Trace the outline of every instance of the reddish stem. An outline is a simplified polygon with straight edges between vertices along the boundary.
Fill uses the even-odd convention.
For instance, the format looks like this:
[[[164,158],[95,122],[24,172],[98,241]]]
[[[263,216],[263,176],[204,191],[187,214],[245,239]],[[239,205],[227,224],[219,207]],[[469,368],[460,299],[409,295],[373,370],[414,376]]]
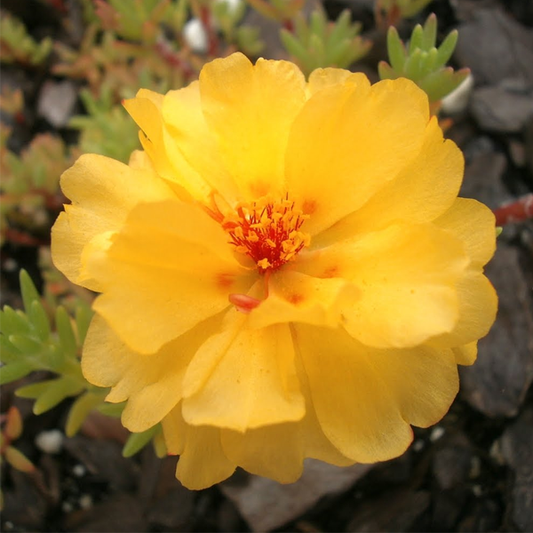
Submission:
[[[294,33],[294,24],[292,20],[290,19],[286,19],[283,23],[283,27],[288,31],[292,33]]]
[[[172,66],[177,68],[182,71],[185,78],[189,79],[194,76],[194,71],[188,62],[184,61],[179,55],[174,52],[163,42],[158,42],[155,46],[156,50],[164,60]]]
[[[533,194],[528,194],[513,202],[504,205],[498,208],[493,211],[496,218],[496,226],[502,226],[508,223],[522,222],[533,217]]]
[[[41,239],[38,239],[28,234],[12,228],[5,228],[3,232],[6,240],[16,244],[27,246],[39,246],[49,244]]]
[[[200,10],[200,19],[207,33],[208,37],[208,52],[209,56],[213,57],[217,57],[219,54],[219,40],[215,30],[212,24],[212,20],[209,8],[203,6]]]

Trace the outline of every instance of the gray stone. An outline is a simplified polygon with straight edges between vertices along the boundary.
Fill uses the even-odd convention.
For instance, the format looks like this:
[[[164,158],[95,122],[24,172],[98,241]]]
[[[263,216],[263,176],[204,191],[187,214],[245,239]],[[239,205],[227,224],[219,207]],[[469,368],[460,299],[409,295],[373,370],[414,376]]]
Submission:
[[[267,531],[275,529],[296,518],[309,509],[322,497],[326,495],[340,493],[346,490],[371,469],[372,465],[357,464],[350,467],[339,467],[307,458],[302,476],[296,483],[284,485],[269,479],[251,475],[244,484],[239,483],[232,479],[220,485],[222,492],[234,502],[242,516],[248,523],[253,531]]]
[[[515,423],[506,430],[501,440],[502,453],[507,463],[511,466],[515,473],[512,494],[512,518],[518,528],[522,531],[533,531],[533,410],[529,409],[522,414]]]
[[[499,307],[497,319],[488,336],[479,342],[479,358],[472,367],[461,367],[462,394],[471,405],[489,417],[516,416],[533,379],[533,316],[529,288],[521,268],[517,249],[500,240],[495,256],[487,268],[487,275],[497,290],[499,297]]]
[[[473,12],[474,19],[459,26],[459,39],[455,54],[457,60],[461,67],[467,67],[471,69],[477,85],[496,85],[506,78],[516,78],[521,80],[529,86],[533,86],[533,32],[520,24],[502,10],[497,8],[487,9],[482,9],[478,6]]]
[[[533,93],[527,92],[515,91],[501,85],[492,87],[483,87],[475,90],[471,98],[470,107],[472,113],[479,126],[483,129],[500,133],[517,133],[522,131],[528,121],[533,115]]]

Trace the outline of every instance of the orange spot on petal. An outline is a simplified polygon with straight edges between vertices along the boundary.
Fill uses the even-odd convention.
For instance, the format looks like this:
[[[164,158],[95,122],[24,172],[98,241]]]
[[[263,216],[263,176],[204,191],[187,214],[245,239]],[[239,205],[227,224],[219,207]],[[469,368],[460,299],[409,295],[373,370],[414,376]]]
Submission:
[[[233,279],[234,275],[225,273],[221,273],[217,275],[216,282],[217,287],[221,289],[228,289],[233,283]]]
[[[288,301],[293,304],[296,305],[300,303],[305,299],[303,295],[299,294],[292,294],[287,297],[287,299]]]
[[[313,214],[316,210],[318,206],[316,201],[311,199],[306,199],[303,204],[302,206],[302,210],[304,214],[308,215]]]

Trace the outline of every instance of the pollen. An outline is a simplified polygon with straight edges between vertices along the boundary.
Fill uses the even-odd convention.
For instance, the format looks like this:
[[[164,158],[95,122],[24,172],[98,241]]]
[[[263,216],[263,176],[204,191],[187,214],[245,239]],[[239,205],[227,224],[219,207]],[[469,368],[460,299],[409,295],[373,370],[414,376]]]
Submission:
[[[273,201],[267,198],[248,204],[240,204],[232,215],[226,216],[222,223],[223,228],[227,231],[230,237],[230,243],[235,246],[236,251],[247,255],[253,259],[262,273],[279,269],[283,265],[295,258],[298,253],[310,243],[310,236],[300,229],[309,215],[304,215],[302,211],[295,208],[295,203],[289,200],[288,196],[280,201]]]

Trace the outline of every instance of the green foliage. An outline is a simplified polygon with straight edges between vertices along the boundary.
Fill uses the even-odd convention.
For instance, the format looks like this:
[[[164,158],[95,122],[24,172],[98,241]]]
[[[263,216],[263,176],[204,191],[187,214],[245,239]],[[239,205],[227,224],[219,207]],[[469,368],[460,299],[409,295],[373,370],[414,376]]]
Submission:
[[[403,43],[394,27],[389,27],[387,43],[390,64],[384,61],[379,63],[378,68],[381,79],[395,79],[401,77],[405,77],[413,81],[428,94],[431,103],[436,103],[459,86],[469,74],[469,69],[462,69],[455,72],[452,67],[445,67],[454,51],[458,36],[457,30],[452,31],[444,40],[440,46],[436,48],[437,24],[437,17],[433,14],[428,17],[423,27],[419,24],[414,28],[408,47]]]
[[[157,433],[161,432],[161,426],[162,425],[158,424],[154,426],[143,432],[130,434],[126,443],[122,451],[122,455],[125,457],[130,457],[137,453],[142,449],[154,438]]]
[[[304,6],[305,0],[247,0],[248,3],[258,12],[265,17],[276,20],[282,23],[291,20]]]
[[[0,58],[3,63],[13,63],[17,62],[28,65],[38,65],[42,63],[46,60],[52,49],[52,41],[49,37],[44,39],[38,44],[27,32],[24,24],[13,16],[2,13],[0,20]]]
[[[86,89],[81,91],[80,96],[89,115],[72,117],[68,126],[81,130],[81,134],[78,145],[83,153],[95,153],[108,156],[126,163],[133,151],[140,148],[140,144],[138,140],[138,127],[122,106],[114,104],[111,90],[107,87],[102,86],[100,98],[96,98]]]
[[[140,41],[153,44],[159,35],[160,30],[159,25],[164,22],[170,25],[173,29],[181,30],[186,19],[188,0],[178,0],[174,2],[170,0],[110,0],[106,2],[102,0],[95,0],[96,14],[100,19],[104,29],[113,31],[122,38],[134,41]]]
[[[20,155],[8,150],[6,146],[8,131],[4,130],[0,136],[0,172],[2,176],[2,200],[0,204],[0,241],[4,241],[12,226],[30,235],[41,235],[47,239],[49,230],[54,219],[61,206],[63,198],[59,190],[59,177],[73,162],[75,153],[69,153],[64,143],[60,138],[47,133],[37,135]],[[38,244],[34,237],[25,236],[21,244]]]
[[[82,376],[78,356],[84,339],[77,330],[75,321],[70,318],[62,307],[58,306],[56,311],[55,332],[51,326],[51,321],[30,278],[25,271],[21,271],[20,278],[24,307],[24,311],[16,311],[6,305],[0,313],[0,341],[2,345],[1,361],[3,365],[0,369],[0,383],[4,384],[21,378],[36,370],[48,370],[61,376],[53,381],[53,393],[49,392],[52,388],[42,383],[30,385],[19,390],[22,396],[40,400],[36,409],[43,412],[51,408],[68,396],[74,396],[89,385]],[[79,306],[86,306],[81,301]]]
[[[315,69],[322,67],[334,67],[345,68],[365,55],[371,47],[371,42],[362,38],[358,35],[361,29],[361,23],[351,23],[350,10],[344,10],[339,17],[336,22],[328,22],[324,10],[315,9],[311,14],[308,23],[301,12],[294,19],[295,30],[293,34],[286,29],[282,29],[280,35],[282,42],[286,49],[295,59],[299,64],[306,76]]]
[[[55,320],[51,320],[29,275],[23,270],[19,273],[24,311],[14,310],[7,305],[0,313],[0,384],[6,384],[23,378],[35,371],[46,371],[56,375],[20,387],[15,391],[16,396],[35,400],[32,411],[37,415],[46,412],[68,398],[75,398],[70,408],[65,429],[67,436],[75,435],[90,412],[95,409],[108,416],[119,417],[126,403],[114,404],[104,403],[109,389],[94,386],[87,382],[81,372],[80,357],[82,347],[92,314],[88,304],[81,299],[77,300],[74,319],[61,304],[55,308]],[[156,436],[162,432],[158,424],[145,432],[131,435],[125,445],[123,453],[126,457],[135,454],[154,438],[155,449],[161,451],[165,448],[161,437]],[[15,417],[8,426],[11,440],[19,436],[22,430],[21,422]],[[28,466],[16,451],[9,451],[10,457],[21,467]]]

